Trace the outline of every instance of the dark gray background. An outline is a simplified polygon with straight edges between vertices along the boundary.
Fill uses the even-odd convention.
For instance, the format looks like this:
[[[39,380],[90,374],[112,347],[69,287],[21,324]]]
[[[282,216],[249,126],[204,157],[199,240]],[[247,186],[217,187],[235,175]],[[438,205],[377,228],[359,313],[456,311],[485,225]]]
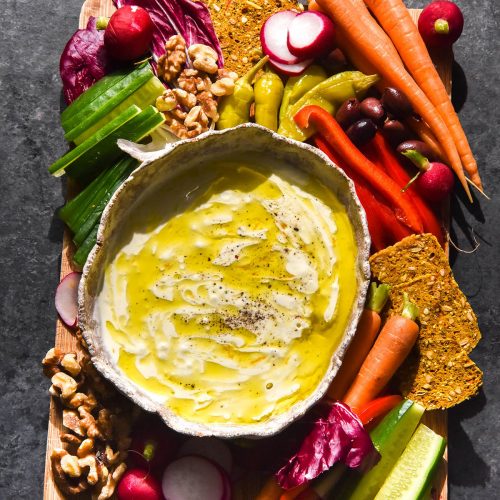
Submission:
[[[59,122],[60,103],[59,56],[67,40],[76,28],[81,0],[2,0],[2,26],[0,30],[0,94],[2,131],[0,135],[0,481],[0,500],[42,498],[44,457],[49,399],[47,392],[49,382],[41,375],[40,362],[47,350],[53,346],[55,317],[53,298],[58,279],[63,226],[53,214],[63,202],[63,184],[47,174],[47,168],[66,148]],[[464,249],[472,248],[466,234],[472,229],[481,245],[476,253],[453,255],[453,266],[456,278],[471,302],[479,318],[483,339],[471,356],[485,372],[484,391],[477,397],[450,412],[450,486],[452,499],[482,499],[499,497],[500,479],[498,475],[500,419],[498,359],[500,352],[497,334],[499,329],[500,266],[498,256],[500,247],[499,196],[500,173],[499,160],[499,28],[500,0],[462,0],[457,2],[465,14],[466,24],[463,36],[456,45],[455,100],[463,124],[476,154],[490,203],[482,199],[472,207],[462,200],[454,200],[454,237]],[[423,1],[406,1],[408,7],[423,7]]]

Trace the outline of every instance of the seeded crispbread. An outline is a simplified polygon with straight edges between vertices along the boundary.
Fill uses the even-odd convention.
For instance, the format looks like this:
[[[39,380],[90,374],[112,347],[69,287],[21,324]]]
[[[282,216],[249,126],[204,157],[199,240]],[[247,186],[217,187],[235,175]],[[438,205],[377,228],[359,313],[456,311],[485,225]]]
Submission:
[[[375,254],[370,258],[370,262],[372,273],[379,281],[391,285],[396,285],[408,282],[425,274],[438,274],[444,277],[452,274],[447,257],[435,236],[431,234],[423,234],[408,236],[394,245],[383,250]]]
[[[449,408],[475,395],[482,384],[482,372],[467,355],[476,346],[481,337],[476,317],[465,296],[454,279],[445,253],[434,236],[427,234],[407,237],[395,245],[373,255],[370,260],[372,273],[379,281],[392,285],[386,316],[401,312],[404,291],[419,308],[421,328],[415,347],[395,376],[403,395],[421,404],[427,409]]]
[[[403,396],[421,404],[428,410],[450,408],[476,395],[482,384],[483,373],[454,340],[441,338],[434,339],[419,339],[414,349],[398,372],[396,378]]]
[[[446,338],[456,341],[462,349],[468,353],[476,346],[481,337],[476,317],[470,305],[454,279],[451,275],[444,276],[431,274],[426,274],[404,284],[393,286],[390,295],[390,307],[389,314],[399,312],[401,308],[403,299],[403,292],[407,293],[412,301],[418,306],[420,313],[420,338],[432,339],[437,338]]]

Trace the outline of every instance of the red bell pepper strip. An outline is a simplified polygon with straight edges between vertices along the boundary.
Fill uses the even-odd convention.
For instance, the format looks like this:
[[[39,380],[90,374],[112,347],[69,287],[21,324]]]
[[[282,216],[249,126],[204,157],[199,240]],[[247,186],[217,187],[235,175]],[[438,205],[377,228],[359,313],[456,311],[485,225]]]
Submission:
[[[377,132],[373,140],[364,147],[363,151],[370,160],[384,169],[391,178],[398,184],[401,189],[407,186],[411,178],[407,171],[406,171],[397,155],[388,142],[380,132]],[[411,185],[405,190],[420,215],[423,222],[424,231],[435,235],[442,246],[445,241],[442,225],[434,212],[421,197],[418,193],[414,185]]]
[[[387,396],[380,397],[370,402],[362,408],[358,415],[361,421],[365,427],[371,423],[375,420],[389,412],[393,408],[402,401],[402,397],[399,395],[391,395]]]
[[[316,134],[313,139],[316,146],[322,151],[338,166],[345,172],[347,176],[353,180],[358,197],[365,211],[373,249],[376,253],[392,243],[385,237],[385,232],[380,219],[377,215],[377,202],[371,192],[360,182],[359,177],[354,174],[349,168],[345,168],[342,161],[338,157],[332,149],[320,135]]]
[[[397,218],[415,232],[419,233],[423,232],[423,223],[408,197],[403,194],[399,186],[388,176],[375,167],[356,147],[350,140],[336,120],[326,111],[318,106],[305,106],[293,117],[300,128],[306,129],[312,126],[316,128],[326,140],[329,145],[333,147],[340,157],[378,193],[390,203]]]

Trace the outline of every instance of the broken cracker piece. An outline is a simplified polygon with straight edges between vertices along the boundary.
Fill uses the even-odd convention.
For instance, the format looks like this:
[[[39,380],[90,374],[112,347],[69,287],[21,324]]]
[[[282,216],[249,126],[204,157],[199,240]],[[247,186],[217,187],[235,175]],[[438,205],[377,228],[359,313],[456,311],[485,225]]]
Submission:
[[[403,396],[424,406],[427,410],[448,409],[476,395],[482,385],[483,373],[453,339],[433,338],[431,339],[419,339],[412,352],[396,374],[396,379]]]
[[[390,293],[389,313],[400,311],[403,300],[403,292],[407,293],[413,302],[419,307],[421,328],[419,338],[431,339],[444,338],[456,341],[462,349],[468,353],[476,346],[481,337],[477,319],[470,305],[454,279],[451,275],[445,277],[433,274],[427,274],[404,284],[393,286]]]

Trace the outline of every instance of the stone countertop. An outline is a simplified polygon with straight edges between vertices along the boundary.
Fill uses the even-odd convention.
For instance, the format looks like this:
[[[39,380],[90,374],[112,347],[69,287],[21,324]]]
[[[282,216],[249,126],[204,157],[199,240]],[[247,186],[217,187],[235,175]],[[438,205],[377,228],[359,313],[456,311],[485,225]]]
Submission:
[[[59,114],[62,104],[58,71],[59,56],[66,42],[77,26],[81,0],[7,0],[2,3],[4,24],[0,34],[0,91],[3,113],[0,140],[0,342],[0,433],[3,437],[0,449],[0,499],[41,499],[49,397],[47,393],[49,382],[41,375],[40,362],[47,350],[53,345],[56,314],[53,299],[58,280],[63,226],[55,215],[55,210],[64,203],[64,188],[61,180],[52,178],[46,168],[67,149],[59,123]],[[455,46],[454,101],[477,158],[486,190],[492,200],[479,199],[471,206],[461,198],[453,200],[452,237],[462,249],[470,249],[474,244],[467,235],[472,231],[481,247],[473,254],[456,252],[452,256],[454,273],[478,316],[484,338],[471,356],[485,372],[484,390],[474,399],[449,412],[450,469],[449,478],[452,499],[488,499],[497,497],[500,486],[498,439],[500,432],[500,367],[500,343],[496,337],[500,327],[500,258],[500,225],[496,219],[500,211],[499,124],[500,79],[499,40],[500,1],[494,0],[459,0],[466,22],[463,35]],[[426,2],[406,0],[409,7],[422,7]]]

